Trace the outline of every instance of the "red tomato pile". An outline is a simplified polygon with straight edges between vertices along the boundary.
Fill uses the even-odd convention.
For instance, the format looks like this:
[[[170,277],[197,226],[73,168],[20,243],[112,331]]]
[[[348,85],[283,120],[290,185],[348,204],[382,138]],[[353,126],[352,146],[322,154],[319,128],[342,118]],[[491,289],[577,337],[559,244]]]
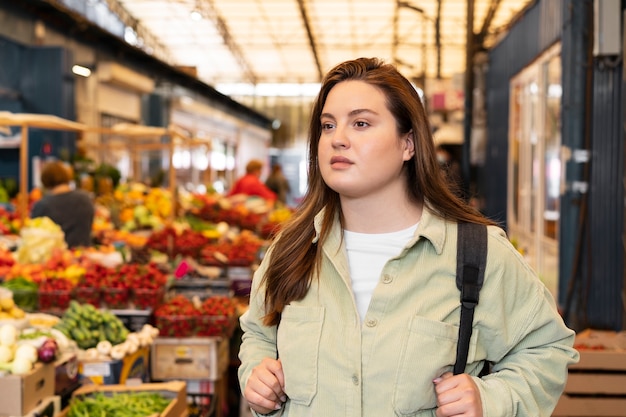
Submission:
[[[160,335],[164,337],[224,336],[231,337],[236,323],[236,306],[233,300],[226,296],[216,296],[205,299],[199,307],[194,306],[193,302],[183,295],[177,295],[166,303],[161,305],[155,310],[156,326],[160,331]]]
[[[196,331],[196,319],[200,312],[196,309],[191,301],[183,295],[176,295],[167,302],[157,307],[155,313],[156,326],[160,332],[160,336],[167,337],[191,337],[195,335]]]
[[[148,264],[128,264],[133,266],[125,271],[126,275],[130,275],[129,280],[131,291],[131,301],[135,308],[141,309],[156,308],[162,301],[165,290],[165,286],[167,282],[167,275],[153,262]]]
[[[96,307],[100,307],[101,300],[100,299],[100,288],[103,282],[108,275],[114,273],[114,269],[106,267],[96,263],[92,263],[86,266],[86,271],[81,280],[77,285],[75,291],[75,296],[77,301],[82,304],[90,304]]]
[[[223,265],[222,259],[217,256],[216,252],[224,256],[228,265],[239,266],[248,266],[256,261],[259,250],[265,241],[252,232],[244,229],[240,234],[235,237],[232,241],[222,241],[205,245],[200,252],[200,262],[205,265]]]
[[[62,278],[49,278],[40,282],[39,287],[39,310],[46,311],[65,310],[72,299],[72,290],[74,286],[70,281]]]
[[[129,307],[130,286],[130,282],[132,278],[133,269],[133,264],[123,264],[114,269],[109,269],[107,274],[101,277],[100,283],[101,299],[105,306],[111,309],[124,309]]]
[[[236,307],[234,302],[229,297],[223,296],[216,296],[205,299],[200,307],[200,311],[201,315],[197,318],[197,336],[223,336],[230,337],[234,329],[236,323],[235,316]]]
[[[96,264],[90,265],[76,289],[76,300],[82,303],[88,303],[99,307],[102,301],[108,308],[128,308],[132,306],[139,309],[153,308],[161,302],[164,294],[168,276],[154,263],[143,264],[137,263],[127,263],[114,268],[109,268]]]
[[[167,227],[162,230],[153,233],[147,241],[146,246],[154,250],[167,254],[171,257],[175,257],[179,255],[197,257],[202,249],[210,240],[200,232],[188,230],[183,233],[179,234],[171,227]]]

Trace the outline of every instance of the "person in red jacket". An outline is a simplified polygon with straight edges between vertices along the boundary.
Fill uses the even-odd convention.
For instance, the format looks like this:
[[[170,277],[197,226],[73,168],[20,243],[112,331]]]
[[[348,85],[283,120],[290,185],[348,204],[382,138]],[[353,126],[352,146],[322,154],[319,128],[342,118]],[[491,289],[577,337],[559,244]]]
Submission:
[[[246,174],[237,180],[227,195],[232,196],[238,194],[243,194],[251,196],[258,196],[274,203],[277,197],[275,193],[268,188],[260,179],[261,172],[263,167],[263,162],[256,159],[251,159],[246,166]]]

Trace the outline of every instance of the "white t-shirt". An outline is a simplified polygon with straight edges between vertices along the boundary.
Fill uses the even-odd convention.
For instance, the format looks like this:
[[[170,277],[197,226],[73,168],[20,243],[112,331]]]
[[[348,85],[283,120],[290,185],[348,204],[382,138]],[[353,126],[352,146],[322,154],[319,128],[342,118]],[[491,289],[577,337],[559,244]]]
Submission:
[[[365,317],[374,289],[379,281],[382,270],[387,261],[391,258],[398,255],[409,240],[413,237],[417,224],[406,229],[389,233],[371,234],[352,232],[344,230],[344,239],[347,251],[352,287],[357,307],[361,320]]]

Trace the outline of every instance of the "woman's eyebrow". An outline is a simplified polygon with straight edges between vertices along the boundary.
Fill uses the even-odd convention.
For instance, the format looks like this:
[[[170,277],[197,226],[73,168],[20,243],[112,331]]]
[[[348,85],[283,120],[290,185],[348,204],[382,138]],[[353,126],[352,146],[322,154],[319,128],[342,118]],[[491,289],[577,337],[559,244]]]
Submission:
[[[370,113],[376,115],[378,115],[378,113],[373,110],[365,108],[363,109],[356,109],[349,112],[349,116],[353,116],[365,113]]]
[[[349,112],[348,115],[350,116],[354,116],[359,115],[365,113],[370,113],[374,115],[378,115],[378,113],[373,110],[365,108],[361,109],[355,109]],[[328,113],[322,113],[319,118],[328,118],[335,119],[335,118],[332,114]]]

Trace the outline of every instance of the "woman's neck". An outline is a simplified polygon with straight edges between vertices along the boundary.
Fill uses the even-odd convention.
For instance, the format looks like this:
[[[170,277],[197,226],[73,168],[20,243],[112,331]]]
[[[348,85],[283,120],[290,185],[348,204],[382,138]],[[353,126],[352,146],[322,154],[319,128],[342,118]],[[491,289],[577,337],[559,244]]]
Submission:
[[[403,230],[418,223],[421,217],[423,205],[410,202],[405,199],[400,202],[381,205],[352,202],[347,204],[342,200],[342,210],[344,218],[346,230],[363,233],[385,233]]]

